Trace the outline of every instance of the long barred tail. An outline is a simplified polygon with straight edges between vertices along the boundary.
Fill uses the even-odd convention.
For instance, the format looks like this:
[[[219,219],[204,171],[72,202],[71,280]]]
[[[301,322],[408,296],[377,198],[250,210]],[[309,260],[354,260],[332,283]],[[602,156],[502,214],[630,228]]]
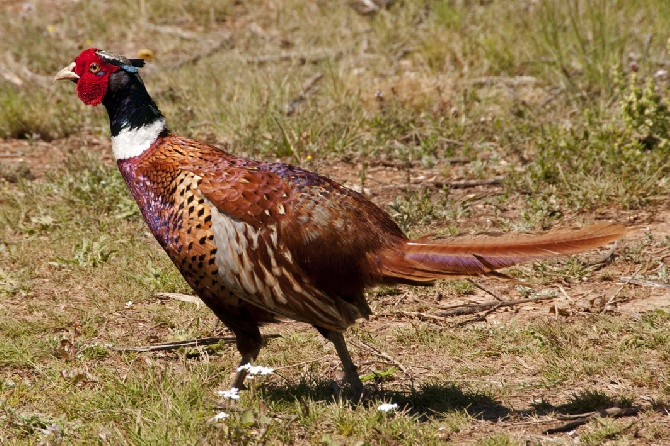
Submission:
[[[466,239],[438,240],[428,240],[422,239],[406,241],[382,254],[379,272],[385,281],[414,284],[429,284],[437,279],[453,279],[485,274],[523,262],[573,254],[589,250],[617,240],[633,230],[616,223],[600,223],[585,228],[577,229],[572,228],[559,230],[537,235],[508,235],[497,237],[478,237]]]

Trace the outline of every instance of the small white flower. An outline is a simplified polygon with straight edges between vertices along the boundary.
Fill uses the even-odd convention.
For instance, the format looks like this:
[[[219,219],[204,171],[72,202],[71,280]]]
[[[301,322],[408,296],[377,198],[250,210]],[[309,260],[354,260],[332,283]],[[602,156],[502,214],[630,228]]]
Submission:
[[[45,429],[41,429],[42,433],[47,436],[60,434],[60,430],[58,426],[53,424],[48,424]]]
[[[128,301],[127,303],[126,301],[125,307],[127,308],[131,308],[133,304],[133,302],[132,301]]]
[[[234,387],[229,390],[223,391],[218,391],[218,395],[221,397],[228,399],[239,399],[240,397],[238,393],[238,388]]]
[[[268,375],[273,373],[274,369],[269,367],[259,366],[253,366],[248,363],[248,364],[238,367],[237,371],[247,370],[248,374],[253,376],[256,375]]]
[[[219,421],[228,418],[229,416],[227,413],[223,412],[218,412],[212,419],[214,422]]]
[[[664,80],[668,78],[668,71],[663,69],[660,69],[655,72],[654,77],[661,80]]]
[[[387,412],[392,411],[398,408],[398,404],[396,403],[384,403],[377,407],[377,409],[380,411]]]

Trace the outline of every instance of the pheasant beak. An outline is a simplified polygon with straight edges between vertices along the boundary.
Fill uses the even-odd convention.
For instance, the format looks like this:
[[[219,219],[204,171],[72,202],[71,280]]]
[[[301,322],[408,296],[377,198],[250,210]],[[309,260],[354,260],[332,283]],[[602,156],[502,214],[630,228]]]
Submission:
[[[75,82],[81,77],[74,72],[75,65],[76,66],[75,62],[72,62],[71,64],[59,71],[56,75],[53,80],[54,83],[59,80],[71,80]]]

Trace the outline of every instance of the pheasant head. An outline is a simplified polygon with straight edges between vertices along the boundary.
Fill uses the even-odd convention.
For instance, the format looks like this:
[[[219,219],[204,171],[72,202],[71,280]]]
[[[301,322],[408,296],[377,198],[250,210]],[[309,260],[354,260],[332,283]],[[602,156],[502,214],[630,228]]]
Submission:
[[[57,73],[54,80],[71,80],[75,82],[78,97],[86,104],[95,106],[101,103],[106,107],[110,120],[110,128],[112,136],[112,147],[116,159],[125,159],[137,156],[147,150],[160,134],[167,131],[165,120],[154,102],[149,95],[138,73],[138,68],[144,66],[144,59],[129,59],[123,56],[93,48],[82,51],[71,64]]]
[[[123,56],[92,48],[83,51],[70,65],[57,73],[54,80],[72,80],[77,83],[77,95],[85,104],[95,106],[101,103],[107,93],[111,74],[123,69],[126,73],[137,73],[139,67],[144,66],[144,61],[140,59],[128,59]]]

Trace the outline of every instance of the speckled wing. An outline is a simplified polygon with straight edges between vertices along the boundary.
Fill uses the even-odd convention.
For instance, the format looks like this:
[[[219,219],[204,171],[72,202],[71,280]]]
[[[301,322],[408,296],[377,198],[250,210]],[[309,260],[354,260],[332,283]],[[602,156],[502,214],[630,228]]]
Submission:
[[[285,233],[296,216],[294,189],[278,174],[249,160],[236,160],[231,163],[219,162],[199,166],[197,173],[200,179],[198,188],[210,206],[212,228],[217,249],[215,259],[219,276],[230,290],[244,300],[265,310],[329,329],[344,330],[357,319],[369,315],[369,308],[357,301],[351,302],[320,289],[295,259],[293,250],[286,242]],[[317,257],[325,253],[314,253]]]
[[[258,229],[275,223],[286,216],[286,204],[290,199],[291,191],[280,177],[270,172],[264,171],[255,166],[226,166],[226,168],[218,169],[210,169],[204,172],[199,187],[203,194],[223,213],[234,219],[240,220]]]

